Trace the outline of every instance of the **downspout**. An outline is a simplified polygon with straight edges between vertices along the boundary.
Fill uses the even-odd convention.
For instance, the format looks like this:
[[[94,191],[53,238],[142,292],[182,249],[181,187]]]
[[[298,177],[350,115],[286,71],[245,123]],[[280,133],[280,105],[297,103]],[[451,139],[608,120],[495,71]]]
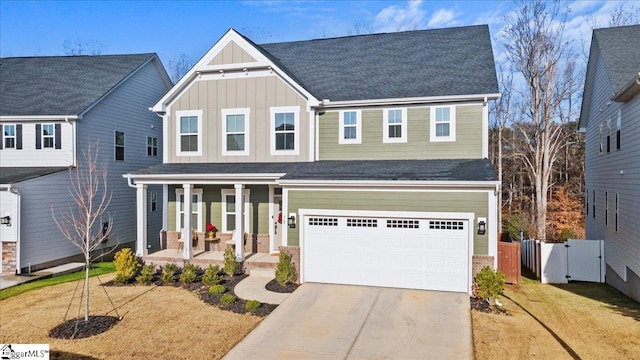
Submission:
[[[135,183],[131,177],[129,176],[124,175],[125,178],[127,178],[127,185],[132,188],[137,189],[137,187]]]

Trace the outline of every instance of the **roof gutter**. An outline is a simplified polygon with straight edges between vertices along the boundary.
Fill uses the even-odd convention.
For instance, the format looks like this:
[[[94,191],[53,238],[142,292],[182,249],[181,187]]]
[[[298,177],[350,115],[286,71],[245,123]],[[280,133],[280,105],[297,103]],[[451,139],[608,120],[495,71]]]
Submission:
[[[347,107],[370,106],[385,106],[390,105],[413,104],[436,103],[475,101],[481,101],[494,100],[500,97],[500,93],[491,93],[489,94],[459,95],[447,96],[419,97],[398,98],[378,99],[351,100],[343,101],[332,101],[328,99],[324,99],[318,104],[317,108],[336,108]]]
[[[80,119],[80,115],[8,115],[4,116],[0,116],[0,121],[14,121],[18,122],[37,121],[65,121],[76,120]]]
[[[413,188],[417,186],[430,187],[463,188],[486,188],[493,189],[500,184],[499,181],[470,181],[414,180],[309,180],[283,179],[278,182],[278,184],[295,187],[311,187],[315,186],[328,187],[338,187],[351,186],[364,187],[368,186],[375,187],[411,187]]]
[[[612,100],[618,102],[625,102],[631,99],[636,94],[640,93],[640,73],[637,73],[627,84],[613,96]]]

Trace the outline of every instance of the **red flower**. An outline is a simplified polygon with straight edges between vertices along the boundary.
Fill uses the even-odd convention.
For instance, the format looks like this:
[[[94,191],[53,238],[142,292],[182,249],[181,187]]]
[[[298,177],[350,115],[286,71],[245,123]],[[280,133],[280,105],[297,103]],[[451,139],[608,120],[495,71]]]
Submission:
[[[277,221],[278,223],[282,224],[282,211],[280,211],[278,217]]]
[[[209,232],[217,232],[218,230],[215,225],[214,225],[210,223],[209,222],[206,226],[206,231]]]

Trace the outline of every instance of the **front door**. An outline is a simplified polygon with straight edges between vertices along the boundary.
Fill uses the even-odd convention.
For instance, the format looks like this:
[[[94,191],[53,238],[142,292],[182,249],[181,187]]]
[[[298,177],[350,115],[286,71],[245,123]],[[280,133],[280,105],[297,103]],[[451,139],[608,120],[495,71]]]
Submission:
[[[274,222],[274,234],[271,239],[271,252],[277,252],[282,244],[282,232],[286,230],[286,218],[282,212],[282,196],[278,196],[274,196],[273,211],[274,216],[273,220]]]

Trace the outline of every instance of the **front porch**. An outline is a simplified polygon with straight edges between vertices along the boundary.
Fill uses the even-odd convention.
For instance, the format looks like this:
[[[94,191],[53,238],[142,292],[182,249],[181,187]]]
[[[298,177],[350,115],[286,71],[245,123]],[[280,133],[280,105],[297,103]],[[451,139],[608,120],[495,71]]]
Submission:
[[[183,258],[180,253],[173,249],[164,249],[142,257],[146,264],[153,263],[160,266],[163,266],[169,263],[174,263],[181,267],[188,263],[196,264],[204,269],[210,265],[218,265],[222,268],[224,264],[224,251],[195,251],[192,258],[188,260]],[[243,270],[249,275],[251,270],[257,268],[275,268],[279,259],[279,254],[257,253],[245,253],[245,257],[243,261]]]

